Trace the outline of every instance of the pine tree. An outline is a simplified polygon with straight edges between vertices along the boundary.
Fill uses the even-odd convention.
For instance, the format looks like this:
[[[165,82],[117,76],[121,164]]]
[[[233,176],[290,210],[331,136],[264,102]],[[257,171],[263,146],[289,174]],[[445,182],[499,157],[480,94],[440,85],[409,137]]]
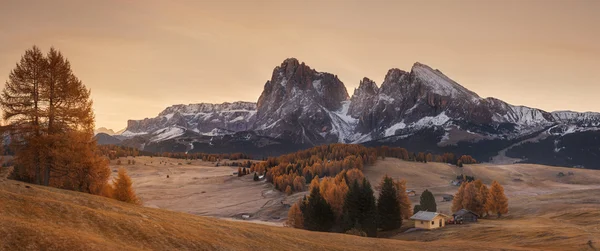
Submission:
[[[416,212],[422,211],[422,209],[420,205],[415,205],[413,209],[413,213],[418,213]]]
[[[114,180],[113,184],[114,188],[114,199],[125,202],[135,204],[141,204],[134,191],[132,187],[132,182],[130,178],[127,174],[124,168],[120,168],[118,172],[118,177]]]
[[[239,166],[238,168],[238,172],[237,173],[238,177],[241,177],[243,175],[242,170]]]
[[[379,226],[384,230],[389,230],[396,229],[400,227],[402,223],[402,216],[401,212],[400,203],[398,200],[397,190],[394,184],[394,180],[385,174],[380,184],[381,188],[378,199],[377,204],[377,209],[379,222]]]
[[[436,203],[435,198],[432,193],[428,190],[427,189],[421,194],[420,199],[420,201],[421,211],[436,212],[437,212],[437,207]]]
[[[259,179],[259,177],[257,173],[255,171],[253,179],[254,181],[258,181]]]
[[[345,231],[355,228],[365,232],[370,237],[375,237],[377,234],[377,211],[376,202],[371,185],[364,177],[362,181],[362,187],[355,179],[346,196],[343,213],[344,229]]]
[[[493,182],[489,191],[489,195],[487,200],[487,204],[486,209],[495,214],[500,218],[502,214],[508,213],[508,199],[504,193],[504,189],[497,181],[493,181]]]
[[[334,220],[334,214],[330,206],[321,195],[318,187],[311,187],[311,192],[309,196],[305,207],[302,211],[304,228],[308,230],[317,231],[329,231],[333,226]]]
[[[290,185],[287,186],[285,192],[287,196],[288,194],[288,196],[292,194],[293,192]]]

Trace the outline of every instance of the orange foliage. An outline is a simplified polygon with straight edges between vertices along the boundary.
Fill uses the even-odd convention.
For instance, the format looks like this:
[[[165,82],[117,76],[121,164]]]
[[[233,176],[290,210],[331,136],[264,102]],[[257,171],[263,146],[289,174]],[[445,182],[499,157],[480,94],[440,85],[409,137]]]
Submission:
[[[114,191],[113,196],[114,199],[125,202],[135,204],[141,204],[141,201],[137,197],[132,187],[132,183],[131,179],[127,174],[125,168],[120,168],[118,172],[118,176],[113,182]]]

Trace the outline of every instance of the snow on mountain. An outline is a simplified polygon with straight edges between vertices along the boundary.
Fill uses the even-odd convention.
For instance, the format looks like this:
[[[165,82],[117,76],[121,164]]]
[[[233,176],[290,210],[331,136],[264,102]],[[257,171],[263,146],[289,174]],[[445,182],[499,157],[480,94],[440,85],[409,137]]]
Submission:
[[[203,103],[186,105],[177,105],[171,106],[162,111],[157,117],[140,120],[129,120],[127,130],[120,135],[130,137],[146,134],[150,134],[163,129],[175,126],[199,133],[206,133],[210,134],[215,128],[220,128],[234,132],[248,130],[253,123],[256,113],[256,103],[246,102],[239,102],[214,104]]]
[[[172,126],[174,127],[169,127],[153,132],[151,137],[150,142],[158,142],[170,139],[175,138],[184,134],[186,130],[185,128],[178,127]]]
[[[441,96],[458,97],[465,94],[472,97],[473,102],[480,99],[478,95],[470,91],[446,76],[438,70],[435,70],[428,66],[417,62],[413,66],[411,72],[416,78],[426,83],[429,88],[430,86],[430,91]]]
[[[156,144],[173,138],[186,151],[199,147],[215,147],[220,144],[235,144],[257,140],[258,152],[264,152],[262,147],[275,141],[286,142],[273,148],[326,144],[335,142],[350,143],[370,143],[382,141],[386,144],[395,144],[402,140],[408,140],[402,144],[422,145],[424,150],[465,142],[483,142],[487,140],[496,140],[491,146],[504,147],[502,142],[522,139],[543,132],[545,137],[567,137],[600,131],[600,113],[561,111],[549,113],[540,109],[512,105],[496,98],[483,98],[454,81],[440,71],[420,63],[415,63],[409,72],[394,68],[388,71],[380,87],[370,79],[364,77],[350,98],[344,85],[336,75],[318,71],[290,57],[273,69],[271,77],[265,84],[262,92],[256,103],[248,102],[239,102],[216,104],[203,103],[171,106],[160,112],[158,116],[141,120],[130,120],[126,129],[120,136],[130,138],[148,149],[164,149]],[[565,149],[561,148],[556,153],[565,153]],[[587,143],[592,150],[593,143]]]

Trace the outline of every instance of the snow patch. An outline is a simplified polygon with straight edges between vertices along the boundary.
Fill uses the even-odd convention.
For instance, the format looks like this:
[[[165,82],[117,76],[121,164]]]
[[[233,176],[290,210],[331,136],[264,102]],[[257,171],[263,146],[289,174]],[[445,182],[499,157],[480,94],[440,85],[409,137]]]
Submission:
[[[402,122],[400,122],[391,126],[387,129],[385,131],[385,135],[386,137],[394,135],[397,130],[406,128],[406,124]]]
[[[169,127],[162,129],[158,130],[153,133],[153,137],[149,140],[152,142],[157,142],[166,140],[174,138],[182,135],[185,133],[185,129],[180,127]]]

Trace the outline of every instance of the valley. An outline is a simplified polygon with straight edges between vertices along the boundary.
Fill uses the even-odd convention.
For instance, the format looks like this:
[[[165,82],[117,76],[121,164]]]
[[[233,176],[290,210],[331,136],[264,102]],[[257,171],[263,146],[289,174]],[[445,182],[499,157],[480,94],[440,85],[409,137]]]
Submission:
[[[464,225],[452,225],[434,231],[402,233],[412,225],[411,220],[405,220],[401,231],[379,234],[387,238],[436,245],[448,242],[457,243],[455,239],[464,237],[464,246],[485,246],[491,242],[498,247],[548,250],[563,250],[567,249],[592,250],[586,243],[591,240],[596,249],[600,240],[600,199],[600,172],[594,170],[574,169],[528,164],[497,165],[483,164],[466,165],[462,168],[442,163],[424,163],[410,162],[392,158],[377,161],[373,166],[365,166],[364,173],[372,184],[378,184],[385,173],[396,179],[406,179],[408,189],[415,190],[418,195],[410,198],[413,205],[419,203],[419,195],[427,188],[435,195],[439,213],[451,214],[451,202],[442,202],[442,195],[454,195],[459,188],[449,183],[460,174],[474,176],[489,185],[494,179],[502,184],[509,199],[509,213],[500,219],[493,218],[481,219],[479,223]],[[307,192],[301,192],[288,196],[274,189],[272,184],[261,181],[253,181],[250,175],[239,177],[232,175],[238,168],[223,166],[216,167],[214,162],[193,161],[184,163],[180,159],[137,157],[135,165],[120,165],[128,170],[134,182],[134,188],[146,207],[239,221],[281,226],[286,219],[288,207]],[[559,177],[560,172],[574,174]],[[112,170],[119,167],[111,163]],[[243,219],[241,215],[248,215],[249,219]]]

